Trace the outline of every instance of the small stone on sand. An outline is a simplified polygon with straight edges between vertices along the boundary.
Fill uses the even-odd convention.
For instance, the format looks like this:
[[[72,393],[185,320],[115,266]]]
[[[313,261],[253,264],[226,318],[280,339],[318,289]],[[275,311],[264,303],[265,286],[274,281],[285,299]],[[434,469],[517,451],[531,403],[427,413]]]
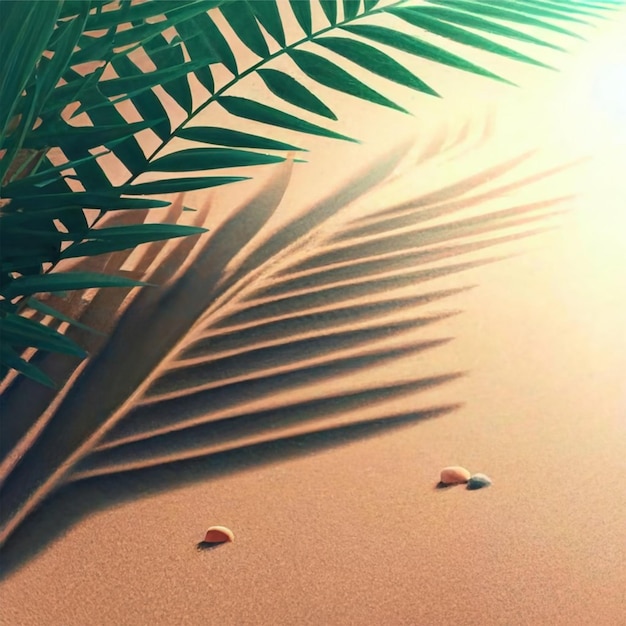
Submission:
[[[470,477],[467,485],[467,489],[472,490],[480,489],[492,485],[492,481],[486,474],[478,473]]]
[[[204,541],[206,543],[221,543],[230,542],[234,541],[234,535],[232,531],[228,528],[223,526],[213,526],[208,529]]]
[[[440,477],[440,482],[447,485],[456,484],[467,483],[470,478],[471,474],[468,470],[460,466],[449,466],[441,470]]]

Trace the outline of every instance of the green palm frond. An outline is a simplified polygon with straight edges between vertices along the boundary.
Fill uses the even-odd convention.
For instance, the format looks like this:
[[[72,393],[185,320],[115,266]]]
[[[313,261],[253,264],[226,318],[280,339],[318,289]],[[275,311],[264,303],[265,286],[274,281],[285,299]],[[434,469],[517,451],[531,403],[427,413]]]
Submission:
[[[98,492],[97,481],[114,477],[117,492],[151,471],[169,486],[168,466],[184,481],[184,464],[239,457],[252,451],[261,456],[283,449],[291,454],[298,441],[316,441],[315,446],[333,445],[334,436],[362,437],[454,409],[454,404],[397,413],[386,402],[456,380],[463,372],[416,373],[401,380],[383,380],[371,386],[370,369],[422,354],[450,341],[436,333],[437,324],[459,311],[431,309],[435,304],[464,290],[437,281],[494,260],[482,253],[495,245],[508,244],[544,229],[538,222],[553,214],[567,198],[543,196],[515,205],[514,191],[531,189],[563,168],[534,171],[530,166],[532,153],[512,154],[510,158],[477,166],[476,154],[485,137],[475,140],[464,131],[450,142],[437,135],[418,157],[406,157],[406,145],[357,174],[297,216],[287,215],[286,227],[276,230],[270,217],[287,210],[281,204],[291,176],[292,160],[275,165],[275,174],[261,190],[201,237],[151,243],[137,262],[132,279],[165,285],[159,290],[125,291],[99,290],[92,300],[79,299],[63,313],[83,326],[72,325],[67,337],[89,341],[92,357],[77,367],[77,356],[39,353],[31,360],[47,378],[66,380],[58,394],[18,376],[4,389],[3,405],[10,418],[2,439],[2,540],[7,539],[43,501],[61,488],[71,490],[85,481]],[[459,179],[390,202],[418,170],[428,179],[443,163],[458,164]],[[111,229],[130,216],[141,222],[146,212],[111,214],[104,226]],[[128,261],[128,250],[115,252],[114,270]],[[206,218],[202,210],[191,215],[197,228]],[[125,310],[116,322],[105,311]],[[343,376],[346,384],[334,389],[330,382]],[[365,404],[373,411],[367,419],[359,416]],[[112,331],[107,338],[90,330]]]
[[[100,254],[153,241],[157,230],[142,223],[105,232],[97,227],[109,210],[157,208],[169,203],[136,197],[202,189],[245,180],[255,168],[284,160],[288,151],[301,150],[302,133],[352,141],[332,126],[337,117],[330,99],[334,91],[399,111],[406,110],[377,87],[381,77],[427,95],[437,95],[437,88],[419,76],[422,60],[502,81],[508,80],[471,59],[473,50],[546,67],[538,54],[544,47],[560,50],[563,36],[579,37],[580,27],[618,7],[622,2],[508,1],[495,4],[465,0],[332,1],[224,0],[157,1],[105,0],[57,1],[7,2],[3,15],[0,51],[4,66],[0,81],[1,203],[0,315],[20,315],[28,295],[20,285],[39,285],[42,291],[54,291],[53,271],[62,259]],[[6,349],[0,357],[3,368],[19,366],[25,375],[34,372],[11,355],[23,349],[22,339],[5,330]],[[243,90],[254,79],[267,89],[262,101],[250,99]],[[161,238],[198,234],[198,229],[160,227]],[[393,57],[398,51],[416,59],[410,68]],[[465,45],[468,55],[449,51],[448,43]],[[124,181],[114,181],[110,173],[116,167],[126,173]],[[500,42],[503,37],[525,46],[523,52]],[[290,19],[298,25],[293,33],[284,27]],[[111,278],[110,286],[124,287],[126,282]],[[196,143],[194,148],[181,148],[181,141]],[[249,133],[250,121],[258,130]],[[88,209],[99,211],[95,219]]]

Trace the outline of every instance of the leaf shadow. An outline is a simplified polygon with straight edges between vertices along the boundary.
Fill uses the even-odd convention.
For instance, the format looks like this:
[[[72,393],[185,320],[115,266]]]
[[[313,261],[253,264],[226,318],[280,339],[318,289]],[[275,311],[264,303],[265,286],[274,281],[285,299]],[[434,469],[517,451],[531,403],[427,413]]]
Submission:
[[[213,453],[217,447],[232,449],[252,437],[258,437],[270,432],[280,435],[282,429],[309,424],[318,424],[320,428],[325,420],[340,419],[346,414],[388,400],[397,400],[418,392],[426,391],[460,378],[464,373],[451,373],[349,391],[345,389],[328,393],[320,397],[302,398],[270,408],[228,414],[224,417],[189,421],[183,419],[169,423],[167,427],[160,430],[141,431],[131,438],[114,440],[98,449],[75,468],[71,479],[76,480],[116,471],[139,469],[167,462]],[[278,376],[269,391],[285,391],[285,385],[277,381],[285,378]],[[369,361],[362,356],[364,363]],[[331,381],[329,376],[324,382]]]
[[[391,364],[447,343],[451,338],[416,337],[413,332],[459,311],[432,311],[420,316],[419,307],[464,291],[458,287],[425,292],[422,284],[482,266],[502,257],[484,257],[483,249],[514,242],[543,231],[529,226],[555,213],[547,211],[565,198],[555,197],[514,205],[500,194],[561,170],[527,176],[514,170],[528,158],[526,154],[490,167],[476,166],[479,172],[418,198],[410,185],[410,200],[389,206],[394,184],[412,182],[412,171],[390,179],[406,151],[404,146],[345,181],[302,214],[293,216],[277,230],[270,220],[279,213],[291,174],[291,163],[282,164],[259,192],[232,211],[196,246],[192,263],[185,265],[189,250],[180,244],[166,253],[147,278],[164,286],[161,290],[140,290],[121,315],[105,345],[94,355],[52,408],[45,425],[19,457],[1,485],[4,511],[0,511],[0,541],[5,541],[2,569],[11,572],[92,512],[151,493],[333,447],[449,412],[455,405],[392,414],[386,401],[403,402],[407,395],[458,379],[460,373],[369,384],[372,367],[383,373]],[[477,215],[455,214],[488,200],[506,208]],[[376,202],[364,218],[357,202],[370,202],[369,191],[385,193],[387,200]],[[488,176],[510,174],[516,181],[498,187]],[[13,401],[30,405],[27,397],[13,393]]]
[[[420,410],[382,415],[380,417],[278,438],[233,448],[196,458],[180,460],[165,464],[89,478],[66,484],[52,497],[44,501],[18,528],[0,552],[0,580],[5,579],[31,559],[43,551],[82,520],[99,511],[142,497],[235,473],[249,471],[306,455],[315,454],[443,416],[460,408],[462,404],[447,404]]]

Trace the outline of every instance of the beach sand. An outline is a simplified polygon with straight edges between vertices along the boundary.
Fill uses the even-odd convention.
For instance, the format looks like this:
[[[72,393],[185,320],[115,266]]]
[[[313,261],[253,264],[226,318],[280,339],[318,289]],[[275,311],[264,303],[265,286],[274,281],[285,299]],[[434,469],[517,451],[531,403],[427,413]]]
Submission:
[[[451,383],[386,402],[386,410],[400,414],[460,403],[460,408],[367,437],[345,430],[329,446],[312,436],[273,455],[271,446],[198,475],[187,484],[115,504],[75,520],[41,551],[24,560],[0,582],[0,623],[8,626],[263,625],[292,625],[617,626],[626,622],[626,386],[625,183],[626,142],[608,133],[594,139],[593,157],[568,183],[578,195],[559,227],[514,247],[522,254],[432,283],[433,290],[476,284],[476,288],[430,306],[429,312],[458,309],[463,312],[421,333],[421,337],[454,337],[454,341],[396,364],[390,379],[401,379],[416,373],[431,376],[463,370],[468,374]],[[492,487],[470,492],[463,485],[436,490],[440,468],[457,464],[492,477]],[[236,541],[207,551],[196,549],[209,525],[228,525]],[[503,128],[513,139],[526,133],[517,112],[530,104],[507,101],[511,116]],[[377,417],[377,405],[366,405],[344,416],[346,422]],[[310,182],[329,166],[323,154],[302,177]],[[575,143],[564,123],[550,141],[569,153],[564,136]],[[338,161],[354,148],[326,144]],[[478,111],[490,98],[483,95],[473,103]],[[440,115],[452,115],[453,108],[446,104]],[[372,385],[382,373],[372,369]],[[395,139],[404,132],[398,121]],[[532,126],[532,112],[523,123]]]

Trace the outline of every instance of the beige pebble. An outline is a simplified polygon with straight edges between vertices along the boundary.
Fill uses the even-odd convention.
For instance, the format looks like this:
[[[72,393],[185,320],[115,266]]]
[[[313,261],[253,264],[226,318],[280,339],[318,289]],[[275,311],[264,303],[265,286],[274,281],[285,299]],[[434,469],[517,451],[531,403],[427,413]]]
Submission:
[[[234,541],[234,535],[232,531],[228,528],[223,526],[213,526],[208,529],[205,537],[204,542],[209,543],[221,543],[230,542]]]
[[[471,476],[471,473],[466,469],[460,466],[449,466],[441,470],[440,477],[441,484],[454,484],[467,483]]]

